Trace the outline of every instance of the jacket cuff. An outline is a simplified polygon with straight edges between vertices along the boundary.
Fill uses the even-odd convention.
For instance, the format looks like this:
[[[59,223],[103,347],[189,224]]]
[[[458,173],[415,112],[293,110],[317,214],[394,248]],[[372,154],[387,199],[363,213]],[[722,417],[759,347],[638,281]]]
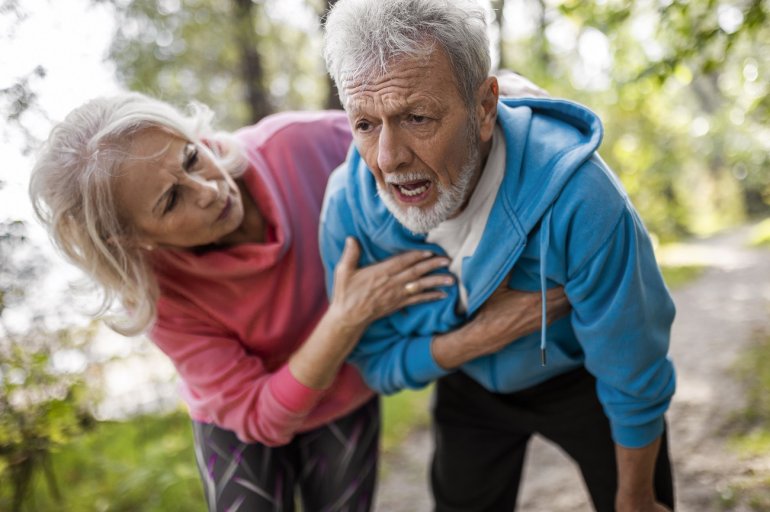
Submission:
[[[287,364],[274,374],[269,383],[272,393],[277,401],[290,411],[301,412],[307,411],[314,407],[324,394],[326,390],[319,390],[308,387],[297,380],[291,373]]]
[[[420,388],[441,377],[447,375],[450,371],[443,368],[438,365],[433,357],[431,350],[432,337],[419,337],[410,339],[405,354],[405,364],[406,376],[409,382],[409,387],[416,388]]]
[[[648,445],[663,434],[664,426],[664,420],[662,416],[650,422],[644,424],[631,426],[622,426],[614,424],[611,425],[613,440],[618,444],[627,448],[641,448]]]

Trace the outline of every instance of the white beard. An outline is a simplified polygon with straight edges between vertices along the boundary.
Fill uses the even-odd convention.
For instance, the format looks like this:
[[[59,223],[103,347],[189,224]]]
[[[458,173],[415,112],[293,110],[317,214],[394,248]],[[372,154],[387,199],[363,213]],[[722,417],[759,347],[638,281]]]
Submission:
[[[457,214],[468,198],[469,189],[475,172],[479,165],[479,150],[477,144],[478,140],[469,139],[469,155],[459,174],[457,183],[449,187],[437,183],[433,184],[438,187],[437,200],[435,204],[428,209],[412,206],[405,207],[398,203],[388,188],[383,189],[377,183],[377,189],[382,200],[385,205],[398,221],[413,233],[427,233],[441,223]],[[422,173],[409,173],[393,179],[393,183],[414,181],[425,178]]]

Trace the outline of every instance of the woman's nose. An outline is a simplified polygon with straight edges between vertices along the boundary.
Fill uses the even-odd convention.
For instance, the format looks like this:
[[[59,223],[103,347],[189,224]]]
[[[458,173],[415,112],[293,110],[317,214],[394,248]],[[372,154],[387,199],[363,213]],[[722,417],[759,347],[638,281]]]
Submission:
[[[195,198],[197,206],[201,208],[206,208],[216,201],[220,194],[219,185],[217,180],[211,180],[198,176],[190,176],[190,184],[196,194]]]

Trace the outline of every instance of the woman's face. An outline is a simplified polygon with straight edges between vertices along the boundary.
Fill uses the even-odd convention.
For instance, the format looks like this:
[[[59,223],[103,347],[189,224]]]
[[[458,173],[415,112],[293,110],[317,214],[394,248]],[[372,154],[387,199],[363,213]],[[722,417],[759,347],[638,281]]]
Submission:
[[[132,156],[124,162],[116,179],[116,194],[120,215],[136,227],[141,245],[180,248],[188,248],[214,243],[233,232],[241,225],[244,215],[243,204],[240,192],[232,177],[219,167],[206,145],[194,143],[160,129],[148,129],[136,136],[129,149]]]

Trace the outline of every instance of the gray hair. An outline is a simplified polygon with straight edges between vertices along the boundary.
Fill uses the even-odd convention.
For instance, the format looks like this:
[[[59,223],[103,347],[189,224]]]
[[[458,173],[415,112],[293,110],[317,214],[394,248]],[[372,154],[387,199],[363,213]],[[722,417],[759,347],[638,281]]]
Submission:
[[[126,222],[115,201],[114,180],[124,163],[133,157],[130,150],[136,136],[149,128],[160,129],[198,143],[204,138],[217,141],[219,165],[236,177],[245,170],[245,160],[236,142],[226,134],[214,132],[211,127],[212,112],[201,104],[191,104],[189,113],[183,113],[166,103],[138,93],[125,93],[114,97],[94,99],[71,112],[64,121],[55,126],[39,154],[32,172],[29,190],[35,213],[47,229],[55,245],[65,257],[81,269],[101,287],[101,304],[96,314],[100,316],[112,311],[114,306],[123,306],[125,315],[108,317],[108,325],[120,333],[128,335],[140,334],[155,321],[158,286],[146,251],[136,243],[134,228]]]
[[[472,105],[478,88],[490,73],[491,61],[485,9],[473,0],[339,0],[331,10],[325,23],[324,54],[327,68],[338,89],[342,103],[346,105],[345,84],[382,76],[393,63],[403,58],[428,58],[437,44],[448,56],[460,95],[468,106]]]

